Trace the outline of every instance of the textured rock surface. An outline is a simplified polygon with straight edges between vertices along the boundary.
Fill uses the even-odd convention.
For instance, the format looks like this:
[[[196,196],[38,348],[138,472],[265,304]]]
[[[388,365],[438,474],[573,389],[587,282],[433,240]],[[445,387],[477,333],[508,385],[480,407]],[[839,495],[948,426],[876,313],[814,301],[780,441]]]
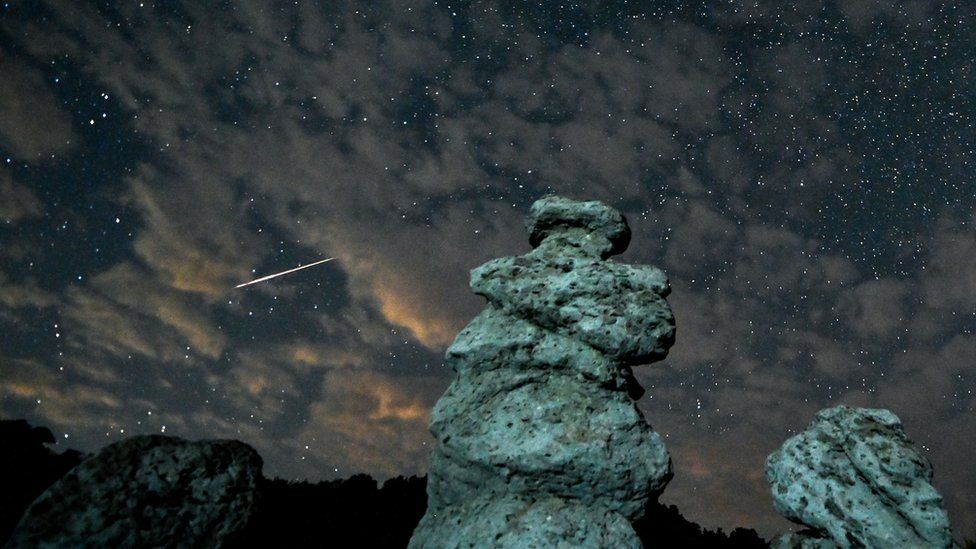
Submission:
[[[139,436],[110,445],[94,457],[84,461],[46,491],[31,505],[18,525],[7,547],[218,547],[245,525],[255,508],[258,482],[263,461],[251,447],[237,441],[211,441],[189,442],[174,437]]]
[[[797,532],[789,532],[781,535],[770,544],[771,549],[839,549],[838,545],[828,538],[825,538],[815,531],[807,530]]]
[[[769,456],[766,463],[766,476],[771,485],[776,510],[787,518],[810,528],[814,533],[787,534],[776,541],[775,547],[887,547],[940,548],[952,546],[951,533],[941,497],[931,485],[932,469],[927,459],[916,451],[904,432],[899,419],[889,410],[840,407],[821,410],[806,431],[787,440],[780,449]]]
[[[799,532],[789,532],[781,535],[770,544],[771,549],[839,549],[839,546],[830,539],[823,537],[815,531],[806,530]]]
[[[438,442],[431,457],[428,480],[428,510],[411,539],[411,547],[641,547],[630,523],[641,515],[648,499],[660,493],[671,477],[671,461],[659,436],[651,430],[632,400],[642,394],[629,366],[662,359],[674,340],[674,319],[664,298],[670,290],[665,275],[654,267],[621,265],[605,258],[625,250],[631,234],[622,215],[600,202],[580,202],[549,196],[534,203],[527,223],[533,250],[525,255],[492,260],[471,272],[471,289],[489,300],[485,309],[462,330],[447,351],[446,361],[456,372],[455,380],[433,409],[430,428]]]

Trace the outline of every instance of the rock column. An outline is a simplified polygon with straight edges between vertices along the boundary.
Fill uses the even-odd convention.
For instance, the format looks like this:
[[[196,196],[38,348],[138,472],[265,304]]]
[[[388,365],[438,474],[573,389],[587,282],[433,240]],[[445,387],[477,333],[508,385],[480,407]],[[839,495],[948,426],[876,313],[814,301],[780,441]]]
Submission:
[[[432,412],[430,427],[437,441],[429,466],[427,512],[414,533],[410,547],[641,547],[630,522],[640,517],[649,498],[658,496],[672,476],[670,458],[659,435],[653,431],[633,402],[643,394],[630,367],[663,359],[674,340],[674,319],[666,300],[670,288],[663,272],[655,267],[625,265],[607,259],[626,250],[631,234],[623,215],[599,201],[579,202],[551,195],[533,203],[527,223],[533,250],[525,255],[495,259],[471,271],[471,290],[487,299],[486,308],[463,329],[446,352],[446,361],[457,375]]]

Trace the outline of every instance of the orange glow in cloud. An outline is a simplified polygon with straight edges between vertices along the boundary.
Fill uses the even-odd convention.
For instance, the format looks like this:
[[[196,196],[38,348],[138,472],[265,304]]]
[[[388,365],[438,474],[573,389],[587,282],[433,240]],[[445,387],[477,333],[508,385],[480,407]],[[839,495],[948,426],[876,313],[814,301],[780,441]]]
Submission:
[[[267,377],[259,374],[253,374],[251,375],[243,375],[242,379],[248,391],[252,395],[260,395],[266,388],[270,386],[270,382]]]
[[[165,269],[170,278],[169,282],[176,289],[216,296],[223,295],[227,290],[227,280],[231,279],[231,270],[223,266],[217,258],[204,254],[201,250],[184,245],[183,253],[176,261],[162,262],[161,267]]]
[[[401,395],[397,394],[393,387],[385,383],[379,384],[372,388],[372,394],[377,400],[377,407],[370,415],[370,419],[381,419],[392,417],[404,421],[410,421],[422,419],[426,417],[428,410],[416,402],[411,402],[403,403]]]
[[[15,383],[6,383],[3,387],[4,392],[11,396],[23,398],[36,398],[37,395],[40,394],[36,387],[22,383],[13,382]]]
[[[7,398],[38,400],[39,405],[36,412],[53,425],[68,425],[85,426],[97,424],[106,410],[118,410],[121,406],[119,399],[100,389],[81,387],[63,390],[56,387],[56,381],[47,375],[30,381],[22,379],[12,379],[0,385],[0,402]],[[5,372],[16,378],[23,377],[35,364],[25,361],[13,361],[13,371]]]
[[[304,366],[330,366],[357,367],[364,365],[364,357],[353,352],[336,347],[326,348],[307,343],[297,343],[286,346],[283,354],[289,355],[292,362]]]
[[[163,323],[173,328],[189,341],[195,351],[215,359],[220,356],[226,344],[226,338],[211,326],[209,319],[195,313],[192,309],[177,301],[161,297],[152,300],[158,317]]]
[[[230,259],[239,257],[236,243],[225,239],[209,245],[202,244],[189,237],[186,228],[175,220],[152,188],[144,180],[131,180],[130,185],[131,191],[146,220],[147,228],[136,240],[135,250],[167,286],[178,290],[202,294],[213,298],[225,295],[229,290],[229,283],[240,274],[240,266]],[[141,176],[147,180],[157,174],[148,171]],[[215,239],[219,235],[209,235]]]
[[[330,252],[351,276],[350,290],[357,298],[374,299],[378,302],[381,313],[387,321],[407,329],[418,342],[432,350],[441,351],[451,343],[461,327],[445,316],[446,311],[435,307],[425,293],[432,285],[428,279],[420,283],[411,280],[410,276],[425,276],[404,268],[400,265],[387,263],[389,259],[357,243],[356,235],[352,235],[347,239],[332,236],[322,248],[331,250]],[[344,227],[335,227],[335,232],[342,234]]]
[[[291,359],[295,362],[307,365],[316,365],[324,363],[324,358],[318,351],[318,350],[308,345],[300,344],[301,345],[296,345],[291,348]]]
[[[420,311],[414,297],[403,294],[379,280],[374,280],[373,287],[375,294],[381,305],[381,312],[390,322],[407,328],[419,342],[430,349],[441,350],[451,343],[459,329],[451,325],[443,318],[431,318]]]

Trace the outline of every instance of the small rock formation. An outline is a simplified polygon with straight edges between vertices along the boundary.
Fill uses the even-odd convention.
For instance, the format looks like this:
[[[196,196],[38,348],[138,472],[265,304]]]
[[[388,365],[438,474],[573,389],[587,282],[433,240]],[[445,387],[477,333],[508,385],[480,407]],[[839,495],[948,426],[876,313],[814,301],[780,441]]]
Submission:
[[[941,497],[931,484],[932,468],[927,459],[916,451],[904,432],[900,420],[889,410],[839,406],[820,411],[806,431],[789,439],[766,459],[766,476],[771,485],[776,510],[791,521],[807,526],[810,530],[785,534],[772,544],[779,548],[841,548],[856,547],[879,548],[948,548],[953,546],[948,520]]]
[[[622,214],[598,201],[582,202],[550,195],[533,203],[527,223],[533,250],[523,256],[495,259],[471,271],[471,290],[487,298],[486,308],[462,330],[447,351],[446,360],[457,376],[433,409],[430,428],[438,442],[431,457],[428,481],[428,508],[409,544],[414,548],[503,547],[641,547],[630,522],[640,517],[648,499],[661,493],[672,475],[670,458],[661,439],[646,422],[633,401],[643,393],[629,367],[663,359],[674,340],[674,319],[665,298],[671,289],[663,272],[653,267],[621,265],[606,259],[625,250],[631,233]]]
[[[210,441],[190,442],[167,436],[139,436],[110,445],[94,457],[85,460],[47,490],[30,506],[16,528],[7,548],[63,547],[222,547],[230,536],[244,527],[254,510],[263,461],[252,448],[238,441]]]

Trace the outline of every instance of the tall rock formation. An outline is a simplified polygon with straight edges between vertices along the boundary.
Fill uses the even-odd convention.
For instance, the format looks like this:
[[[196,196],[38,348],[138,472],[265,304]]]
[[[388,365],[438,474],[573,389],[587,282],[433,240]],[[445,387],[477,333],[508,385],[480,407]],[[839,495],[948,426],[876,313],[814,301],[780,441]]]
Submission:
[[[64,547],[82,548],[127,547],[222,547],[243,528],[255,510],[262,460],[251,447],[236,441],[210,441],[188,442],[177,437],[156,436],[137,436],[110,445],[93,457],[85,460],[47,490],[29,507],[6,547],[11,548]]]
[[[931,484],[932,468],[927,459],[916,451],[904,432],[900,420],[889,410],[840,406],[820,411],[806,431],[789,439],[766,460],[766,476],[771,485],[776,510],[790,520],[808,527],[807,531],[785,534],[773,543],[773,547],[785,548],[824,549],[858,547],[877,548],[948,548],[953,546],[948,520],[941,497]]]
[[[663,359],[674,340],[674,319],[666,300],[670,288],[664,273],[655,267],[622,265],[606,258],[626,250],[631,233],[622,214],[598,201],[579,202],[551,195],[533,203],[527,223],[533,250],[525,255],[493,260],[471,271],[471,289],[488,300],[485,309],[462,330],[447,351],[446,360],[457,377],[433,409],[430,427],[437,441],[429,466],[427,511],[409,543],[414,548],[501,547],[641,547],[630,522],[640,517],[648,499],[661,493],[672,475],[670,458],[660,438],[646,422],[633,401],[643,393],[629,367]]]

